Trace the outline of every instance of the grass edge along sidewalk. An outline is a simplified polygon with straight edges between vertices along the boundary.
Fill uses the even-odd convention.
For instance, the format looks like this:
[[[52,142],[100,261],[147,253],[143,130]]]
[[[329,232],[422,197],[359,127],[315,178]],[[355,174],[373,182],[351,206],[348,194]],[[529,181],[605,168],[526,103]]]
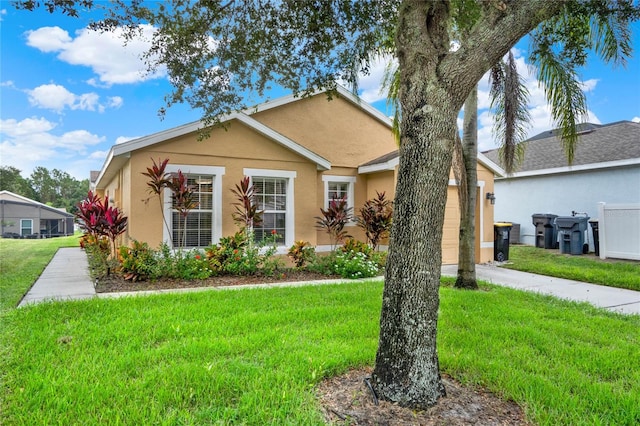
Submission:
[[[510,253],[509,260],[502,265],[504,268],[561,278],[618,288],[640,291],[640,261],[630,261],[611,259],[603,260],[590,256],[576,256],[565,254],[559,254],[557,250],[549,250],[528,246],[518,246],[509,247]]]
[[[0,312],[16,307],[19,302],[42,273],[53,257],[58,249],[64,247],[78,247],[80,234],[72,236],[44,239],[8,239],[0,238]]]

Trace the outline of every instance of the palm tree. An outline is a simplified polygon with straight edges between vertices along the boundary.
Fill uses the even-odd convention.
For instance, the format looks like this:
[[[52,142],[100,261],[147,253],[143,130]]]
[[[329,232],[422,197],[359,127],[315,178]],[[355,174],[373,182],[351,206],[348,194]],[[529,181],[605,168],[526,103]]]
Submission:
[[[593,5],[574,5],[571,10],[565,9],[564,13],[543,23],[531,34],[532,44],[529,60],[537,70],[537,79],[542,86],[554,120],[561,130],[561,138],[568,163],[572,164],[578,139],[578,125],[586,119],[588,110],[577,69],[586,64],[587,52],[592,50],[605,62],[617,66],[625,64],[632,51],[629,23],[640,16],[639,9],[619,4],[617,8],[613,8],[594,14]],[[459,255],[456,288],[478,289],[475,271],[475,220],[477,173],[477,87],[469,95],[464,105],[463,136],[454,150],[453,169],[458,185],[460,212]],[[493,66],[490,72],[491,90],[491,107],[494,111],[494,133],[497,137],[501,164],[508,174],[515,172],[523,159],[525,147],[524,141],[530,116],[527,107],[529,93],[522,78],[518,72],[514,55],[510,51],[504,60]],[[399,77],[396,69],[389,65],[383,80],[383,87],[387,88],[389,104],[394,108],[394,134],[398,135],[397,131],[401,113],[399,106]],[[455,25],[461,38],[473,27],[473,13],[458,13],[458,20]]]

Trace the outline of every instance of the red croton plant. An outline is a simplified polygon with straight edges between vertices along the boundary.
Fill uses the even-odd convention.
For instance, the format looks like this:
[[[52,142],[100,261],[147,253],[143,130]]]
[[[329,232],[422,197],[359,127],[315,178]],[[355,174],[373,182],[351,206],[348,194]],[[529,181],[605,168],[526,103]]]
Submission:
[[[126,231],[128,219],[117,207],[109,205],[109,199],[106,195],[103,201],[95,194],[89,190],[87,197],[77,204],[78,209],[76,216],[80,227],[94,242],[99,243],[100,240],[106,238],[111,241],[112,249],[111,254],[115,257],[117,253],[116,246],[116,241],[117,237]]]

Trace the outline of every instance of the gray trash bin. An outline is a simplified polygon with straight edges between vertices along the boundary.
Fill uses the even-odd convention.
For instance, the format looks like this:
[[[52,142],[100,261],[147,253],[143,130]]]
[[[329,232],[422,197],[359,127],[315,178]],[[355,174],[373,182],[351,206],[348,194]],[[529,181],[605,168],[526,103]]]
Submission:
[[[584,239],[584,231],[587,230],[589,217],[587,216],[578,217],[574,216],[558,216],[555,220],[555,224],[558,230],[560,253],[576,255],[580,255],[583,254]]]
[[[556,249],[557,247],[558,236],[554,221],[558,216],[553,214],[539,214],[532,214],[532,220],[533,224],[536,228],[535,242],[535,246],[539,248],[552,249]]]

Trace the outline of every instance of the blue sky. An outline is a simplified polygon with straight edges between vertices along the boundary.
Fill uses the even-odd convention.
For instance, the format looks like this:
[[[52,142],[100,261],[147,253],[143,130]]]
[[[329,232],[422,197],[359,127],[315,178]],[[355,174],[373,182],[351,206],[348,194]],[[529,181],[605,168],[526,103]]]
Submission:
[[[100,170],[110,147],[114,144],[160,131],[199,119],[199,113],[185,105],[171,107],[162,121],[157,114],[170,87],[163,72],[150,76],[144,74],[144,65],[137,57],[146,49],[146,43],[138,41],[124,47],[116,35],[93,33],[87,30],[88,18],[75,19],[42,11],[32,12],[16,11],[7,0],[0,1],[0,165],[18,167],[26,178],[36,166],[61,169],[80,179],[88,178],[90,170]],[[594,59],[581,73],[589,108],[589,121],[604,124],[621,120],[640,120],[640,52],[636,51],[626,68],[611,68]],[[527,76],[532,120],[529,136],[553,128],[543,94],[525,61],[528,43],[522,40],[514,50],[522,73]],[[479,150],[491,149],[496,145],[491,133],[492,117],[488,109],[487,78],[479,85]],[[384,66],[381,60],[360,83],[362,97],[387,114],[386,101],[380,93],[380,82]],[[640,27],[637,23],[634,27],[634,48],[640,50]]]

